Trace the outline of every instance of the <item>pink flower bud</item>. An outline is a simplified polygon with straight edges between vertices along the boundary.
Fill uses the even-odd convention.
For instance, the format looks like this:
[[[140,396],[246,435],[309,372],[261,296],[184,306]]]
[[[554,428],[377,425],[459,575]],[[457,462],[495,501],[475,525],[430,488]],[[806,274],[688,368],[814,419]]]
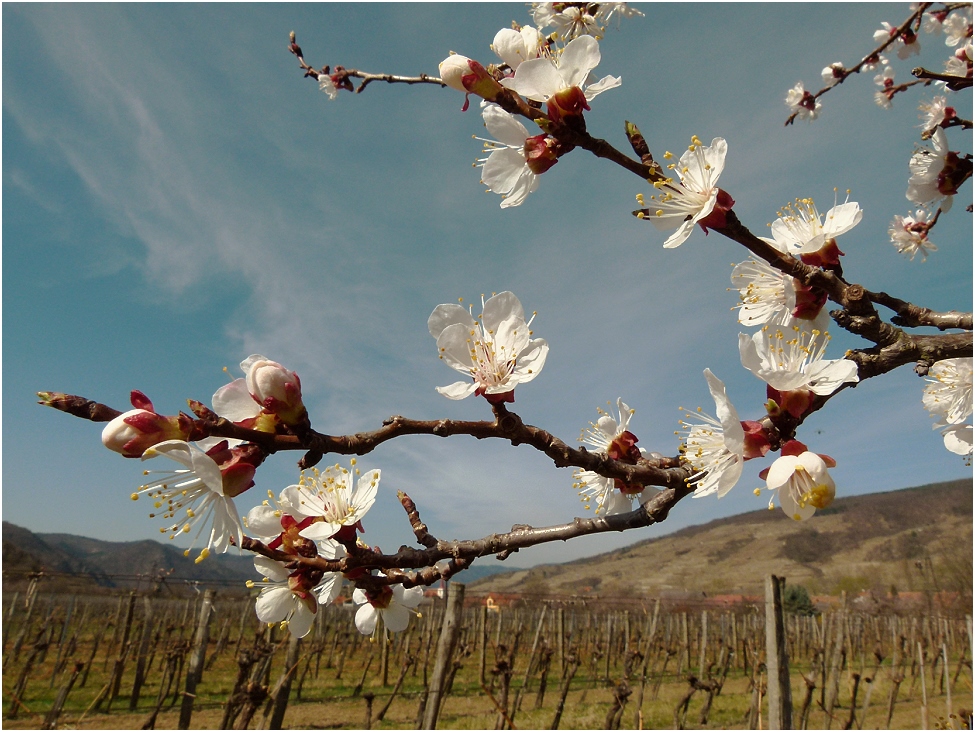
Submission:
[[[172,439],[187,440],[192,425],[188,419],[183,419],[183,415],[172,417],[163,416],[144,409],[133,409],[118,416],[108,423],[102,433],[102,442],[107,448],[130,458],[138,458],[149,448],[159,443]]]
[[[277,415],[282,422],[292,425],[305,420],[307,416],[302,400],[300,380],[294,372],[288,370],[278,363],[266,359],[262,356],[256,355],[250,357],[241,364],[244,371],[247,389],[256,402],[267,412]]]
[[[457,54],[452,54],[439,65],[440,76],[444,83],[456,90],[467,93],[472,93],[489,101],[494,101],[502,88],[496,79],[478,62]]]

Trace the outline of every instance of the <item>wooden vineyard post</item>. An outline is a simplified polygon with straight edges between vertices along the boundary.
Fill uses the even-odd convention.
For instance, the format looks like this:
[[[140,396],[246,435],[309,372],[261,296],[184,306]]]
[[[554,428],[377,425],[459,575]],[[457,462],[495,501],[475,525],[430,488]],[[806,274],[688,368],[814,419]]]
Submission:
[[[457,639],[462,618],[465,584],[449,583],[447,602],[440,636],[437,646],[437,653],[423,717],[422,729],[435,729],[441,705],[441,698],[452,655]]]
[[[44,721],[43,729],[56,729],[59,716],[67,697],[84,667],[84,663],[79,662],[75,663],[73,671],[67,682],[60,688],[51,709],[47,714]]]
[[[782,591],[785,585],[785,579],[770,574],[766,579],[766,661],[768,680],[768,700],[769,706],[768,729],[791,729],[792,717],[792,704],[788,662],[787,642],[782,601]]]
[[[136,667],[132,690],[129,703],[129,710],[134,712],[137,708],[142,686],[144,684],[147,671],[147,660],[152,631],[152,608],[150,596],[143,596],[144,612],[142,631],[136,656]]]
[[[921,720],[921,728],[925,730],[928,729],[928,713],[927,702],[926,685],[924,675],[924,655],[922,651],[921,643],[917,642],[916,647],[917,647],[919,662],[922,693]]]
[[[197,687],[202,670],[208,637],[208,627],[214,594],[214,590],[206,589],[204,596],[187,671],[185,688],[180,710],[178,729],[189,729]]]
[[[487,609],[486,605],[482,605],[479,609],[479,676],[478,680],[480,685],[486,685],[486,664],[487,642]]]

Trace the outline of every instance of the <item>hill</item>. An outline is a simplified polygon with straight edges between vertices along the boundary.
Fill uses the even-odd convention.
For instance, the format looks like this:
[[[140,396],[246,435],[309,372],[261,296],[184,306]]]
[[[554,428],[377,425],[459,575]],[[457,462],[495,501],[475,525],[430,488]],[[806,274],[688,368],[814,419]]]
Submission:
[[[130,587],[164,575],[171,587],[196,583],[243,589],[245,580],[256,578],[252,557],[237,555],[233,550],[225,555],[213,556],[198,564],[176,547],[151,540],[132,542],[109,542],[67,534],[37,534],[5,521],[2,525],[4,579],[5,589],[15,588],[26,581],[26,573],[42,571],[49,576],[44,586],[51,591],[70,591],[106,589]]]
[[[593,557],[496,575],[473,583],[469,591],[548,595],[633,597],[638,596],[694,596],[737,593],[761,595],[765,575],[784,575],[790,584],[803,584],[812,593],[825,594],[866,589],[890,591],[952,590],[972,594],[973,506],[972,480],[961,480],[908,489],[837,499],[832,506],[802,524],[787,519],[780,510],[761,510],[724,518]]]

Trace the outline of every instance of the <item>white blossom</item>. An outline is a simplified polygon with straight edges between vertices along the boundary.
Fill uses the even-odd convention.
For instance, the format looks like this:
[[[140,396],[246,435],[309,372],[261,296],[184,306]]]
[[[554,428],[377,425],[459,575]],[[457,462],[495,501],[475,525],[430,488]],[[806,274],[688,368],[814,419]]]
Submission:
[[[355,623],[358,630],[364,635],[373,635],[376,631],[379,618],[383,621],[384,631],[400,632],[408,628],[410,615],[416,613],[415,609],[423,599],[423,590],[420,586],[407,589],[398,584],[386,588],[377,596],[371,598],[364,590],[357,588],[353,594],[353,601],[360,606],[356,612]]]
[[[716,493],[719,498],[727,494],[739,479],[743,468],[745,444],[745,433],[736,411],[727,396],[725,385],[709,369],[705,369],[704,374],[716,407],[716,418],[706,414],[699,408],[693,416],[701,422],[694,425],[682,419],[681,424],[686,435],[681,449],[683,461],[690,465],[694,472],[686,482],[695,488],[694,497],[702,497]]]
[[[309,633],[317,613],[317,607],[331,604],[339,594],[343,580],[340,572],[322,572],[320,578],[314,571],[303,568],[291,572],[283,563],[261,556],[254,558],[255,569],[264,576],[261,585],[261,591],[255,602],[256,613],[260,621],[270,624],[283,623],[294,637],[303,637]],[[334,541],[320,542],[319,551],[321,557],[328,560],[339,559],[346,555],[345,549]],[[257,583],[249,581],[247,587],[256,587]]]
[[[335,463],[322,471],[315,468],[302,472],[298,484],[287,487],[282,493],[282,501],[286,503],[295,517],[302,519],[311,517],[317,519],[299,532],[301,536],[314,540],[329,539],[344,527],[355,528],[374,503],[382,471],[375,469],[362,474],[356,466],[354,457],[351,462],[352,472]],[[354,473],[358,478],[353,489]]]
[[[797,307],[796,280],[760,260],[750,259],[735,266],[731,278],[732,283],[739,293],[740,301],[738,319],[740,323],[746,326],[766,325],[791,327],[796,324],[798,319],[795,314]],[[803,321],[824,331],[829,322],[829,316],[825,309],[821,307],[813,319]]]
[[[777,459],[769,469],[766,479],[767,488],[777,492],[781,508],[787,515],[796,520],[804,520],[810,518],[816,510],[828,507],[835,497],[835,484],[827,469],[827,464],[820,455],[807,451],[797,455],[785,455]]]
[[[606,477],[592,471],[579,469],[574,472],[575,486],[587,510],[593,500],[596,504],[595,514],[611,515],[633,510],[633,501],[642,504],[658,493],[656,489],[636,486],[631,489],[615,479]],[[617,403],[618,419],[600,409],[601,416],[580,434],[580,440],[595,448],[595,452],[618,459],[629,457],[628,462],[645,451],[635,448],[636,439],[629,430],[629,421],[635,411],[618,398]]]
[[[837,204],[826,213],[825,218],[819,212],[812,198],[797,199],[792,203],[788,204],[778,212],[776,221],[770,225],[771,239],[762,237],[763,240],[782,252],[798,256],[819,251],[827,242],[851,230],[861,221],[863,214],[857,202],[846,201],[842,204]]]
[[[676,164],[671,162],[666,168],[677,173],[679,182],[671,177],[653,184],[658,192],[650,197],[648,219],[660,231],[675,230],[663,244],[663,248],[673,248],[681,245],[690,235],[696,225],[715,211],[720,193],[717,182],[724,168],[727,151],[727,142],[722,138],[714,138],[709,146],[704,146],[698,137],[693,136],[691,144]],[[663,157],[669,161],[673,156],[668,151]]]
[[[912,202],[920,205],[931,204],[938,204],[944,213],[951,209],[954,192],[945,192],[942,179],[949,159],[948,141],[944,129],[938,126],[930,138],[931,147],[919,146],[914,152],[909,163],[910,175],[906,197]]]
[[[848,359],[827,360],[823,358],[830,334],[814,329],[806,329],[796,325],[791,328],[791,336],[779,326],[773,330],[766,326],[751,336],[739,333],[739,348],[742,365],[777,391],[790,391],[800,389],[808,389],[819,395],[831,395],[842,383],[858,383],[857,365]]]
[[[973,357],[963,357],[938,361],[929,369],[922,399],[925,408],[936,422],[935,427],[962,423],[973,411]]]
[[[469,376],[470,381],[462,381],[443,387],[436,387],[439,393],[450,399],[462,399],[473,394],[482,394],[496,401],[513,401],[513,391],[517,385],[533,380],[544,366],[549,346],[543,339],[531,339],[530,320],[526,322],[522,305],[513,293],[507,291],[495,295],[482,302],[482,314],[476,320],[469,310],[457,304],[443,304],[436,307],[428,320],[429,333],[436,339],[440,358],[450,367]]]
[[[481,168],[481,181],[492,191],[502,196],[501,207],[506,208],[521,205],[530,193],[538,189],[539,175],[558,161],[549,142],[555,141],[543,134],[531,137],[523,124],[515,117],[494,104],[487,104],[482,111],[485,127],[498,141],[479,138],[484,144],[484,150],[488,155],[478,161]]]
[[[845,68],[842,63],[834,62],[822,70],[821,75],[825,86],[830,87],[835,86],[841,79]]]
[[[905,216],[895,215],[888,230],[891,242],[900,254],[907,255],[912,262],[917,254],[921,254],[921,259],[925,260],[929,252],[937,251],[937,246],[927,237],[930,213],[923,209],[918,209],[913,216]]]
[[[168,471],[145,471],[147,475],[158,472],[163,475],[140,487],[131,497],[136,499],[139,494],[145,494],[154,501],[155,508],[163,510],[159,516],[165,520],[174,520],[171,526],[159,528],[161,533],[170,532],[170,540],[180,533],[190,533],[195,526],[199,526],[194,542],[209,525],[210,529],[205,546],[197,560],[202,560],[212,551],[223,553],[229,549],[231,536],[235,539],[239,548],[243,535],[241,521],[232,497],[225,493],[223,476],[217,463],[197,446],[180,440],[170,440],[158,444],[145,451],[142,460],[163,456],[180,463],[185,468]]]
[[[822,105],[820,101],[814,98],[812,94],[804,89],[804,84],[800,81],[791,89],[787,93],[785,103],[798,118],[810,121],[815,120],[818,116],[821,110]]]
[[[964,12],[956,12],[949,15],[943,23],[942,28],[945,34],[945,45],[954,48],[972,36],[971,6],[969,5]]]
[[[587,103],[606,90],[617,87],[622,83],[619,77],[607,76],[592,84],[587,83],[591,72],[601,61],[598,41],[594,37],[583,35],[569,42],[556,60],[545,57],[526,60],[518,66],[513,77],[502,79],[501,84],[525,97],[540,102],[547,102],[560,92],[574,88],[582,89]]]

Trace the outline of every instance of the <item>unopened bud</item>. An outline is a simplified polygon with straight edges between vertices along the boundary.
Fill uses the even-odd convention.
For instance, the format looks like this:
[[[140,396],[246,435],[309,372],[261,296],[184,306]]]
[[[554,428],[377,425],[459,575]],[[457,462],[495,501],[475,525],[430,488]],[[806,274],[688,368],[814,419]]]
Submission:
[[[494,101],[502,88],[498,82],[479,62],[457,54],[453,54],[438,65],[441,78],[445,84],[452,88],[465,93],[472,93],[489,101]]]
[[[293,425],[307,420],[307,414],[302,401],[300,380],[297,375],[280,364],[266,359],[262,356],[254,355],[242,362],[241,366],[245,373],[246,384],[248,391],[255,400],[266,412],[277,415],[280,420],[286,424]]]
[[[107,424],[102,433],[102,442],[107,448],[130,458],[140,458],[147,449],[166,440],[187,440],[189,432],[187,422],[179,417],[168,417],[143,409],[133,409],[116,417]]]

